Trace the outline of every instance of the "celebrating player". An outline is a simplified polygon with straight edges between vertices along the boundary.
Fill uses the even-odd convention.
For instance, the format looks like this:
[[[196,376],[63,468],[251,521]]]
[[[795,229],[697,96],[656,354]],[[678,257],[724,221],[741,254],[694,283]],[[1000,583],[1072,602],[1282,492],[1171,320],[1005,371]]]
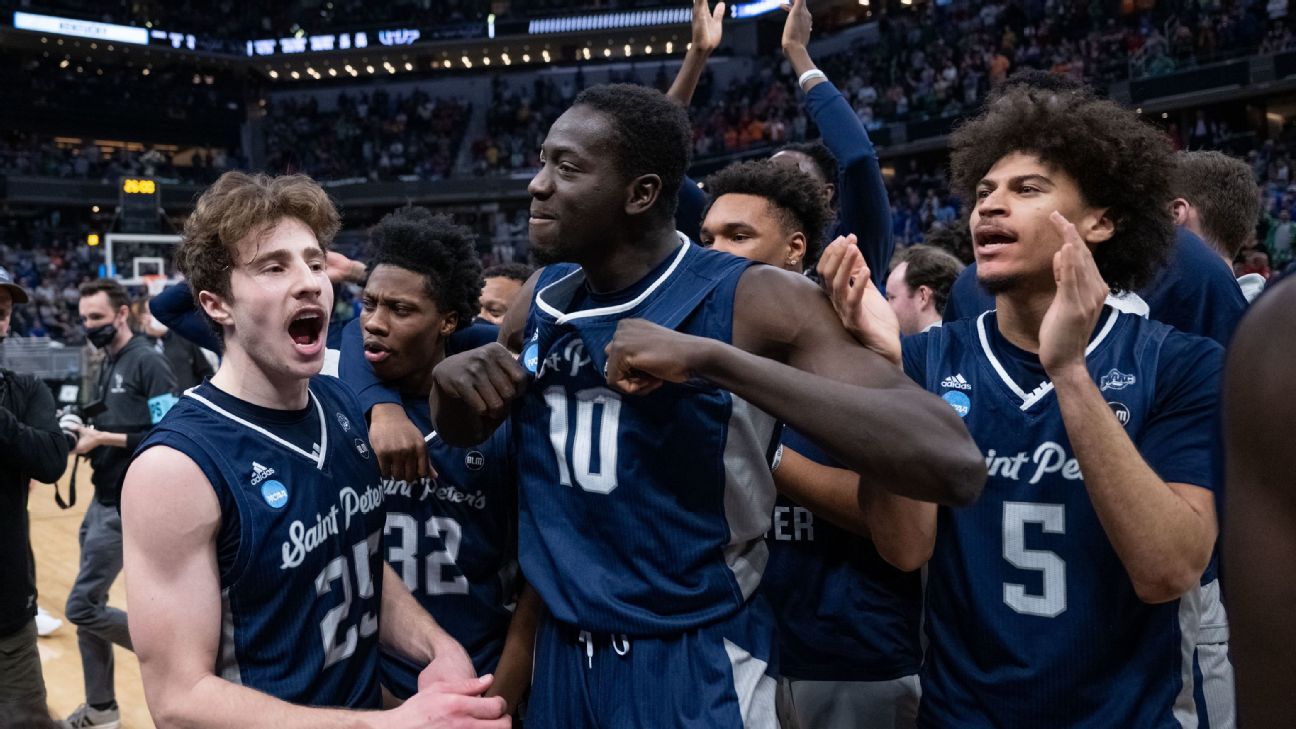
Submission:
[[[918,548],[930,551],[926,624],[929,646],[923,669],[919,726],[1195,726],[1193,652],[1200,614],[1200,581],[1218,531],[1214,493],[1217,452],[1212,430],[1223,350],[1213,342],[1104,305],[1109,290],[1137,289],[1173,243],[1169,185],[1170,150],[1159,132],[1119,106],[1085,94],[1018,87],[1003,93],[953,137],[952,177],[976,202],[971,219],[980,285],[995,294],[995,310],[904,340],[905,371],[957,411],[982,449],[989,471],[988,488],[978,503],[960,511],[915,504],[936,536]],[[838,240],[826,251],[820,267],[844,316],[864,337],[877,321],[857,315],[848,281],[864,268],[857,250]]]
[[[588,88],[552,126],[542,146],[543,166],[530,184],[532,248],[549,259],[580,264],[550,266],[533,277],[503,325],[500,340],[523,352],[519,362],[505,346],[491,345],[445,359],[434,373],[433,409],[439,430],[449,443],[480,443],[510,414],[519,453],[520,562],[552,616],[540,626],[529,726],[675,727],[697,722],[713,727],[774,726],[774,682],[768,673],[773,637],[768,606],[753,598],[767,555],[764,539],[775,497],[769,468],[780,418],[868,480],[891,484],[913,497],[965,504],[977,496],[984,466],[955,415],[845,333],[817,288],[803,277],[693,245],[673,231],[674,195],[689,160],[690,134],[685,112],[657,92],[631,85]]]
[[[274,727],[365,726],[508,726],[503,699],[478,696],[491,687],[490,677],[476,678],[467,654],[410,595],[403,582],[383,562],[384,495],[359,408],[345,386],[333,378],[319,377],[332,295],[326,275],[325,247],[339,228],[338,213],[318,184],[302,176],[272,178],[227,172],[202,196],[186,225],[178,263],[224,342],[224,359],[216,375],[183,398],[145,440],[126,478],[122,506],[131,627],[151,712],[159,725]],[[347,711],[379,708],[379,644],[426,668],[419,678],[420,692],[387,715]]]

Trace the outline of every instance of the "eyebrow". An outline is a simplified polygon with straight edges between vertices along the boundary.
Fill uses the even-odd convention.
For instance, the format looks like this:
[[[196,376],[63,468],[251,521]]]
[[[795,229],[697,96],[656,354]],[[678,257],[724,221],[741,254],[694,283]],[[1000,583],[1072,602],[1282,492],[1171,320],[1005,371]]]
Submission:
[[[294,257],[294,251],[288,248],[277,248],[272,250],[257,254],[254,258],[245,265],[254,266],[270,261],[284,262],[290,260]],[[323,258],[324,256],[322,249],[316,248],[311,248],[303,250],[303,256],[306,260],[311,261]]]
[[[1045,175],[1035,173],[1011,177],[1007,182],[1011,185],[1020,185],[1029,181],[1037,181],[1053,186],[1053,181]],[[988,178],[983,178],[976,184],[978,189],[986,186],[993,187],[997,186],[995,182]]]

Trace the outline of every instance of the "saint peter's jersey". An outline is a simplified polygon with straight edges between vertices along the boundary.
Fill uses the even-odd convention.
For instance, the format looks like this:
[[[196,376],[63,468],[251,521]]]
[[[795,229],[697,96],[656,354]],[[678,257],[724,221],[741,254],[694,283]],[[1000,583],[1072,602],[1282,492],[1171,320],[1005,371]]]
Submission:
[[[939,394],[963,419],[986,460],[989,477],[982,496],[971,507],[939,510],[935,550],[929,563],[926,625],[929,647],[921,675],[923,695],[918,724],[925,727],[1196,727],[1192,660],[1199,620],[1200,591],[1196,588],[1179,599],[1153,606],[1140,601],[1093,507],[1065,429],[1056,395],[1037,357],[1014,346],[999,334],[993,310],[904,340],[905,371],[928,390]],[[1160,479],[1215,489],[1211,422],[1217,409],[1223,349],[1212,341],[1179,332],[1163,324],[1106,308],[1087,350],[1088,370],[1111,411]]]
[[[885,681],[916,674],[923,660],[919,636],[922,607],[922,589],[920,572],[902,572],[883,560],[870,540],[836,526],[780,495],[775,506],[772,526],[767,539],[770,555],[761,591],[773,607],[778,625],[780,674],[790,678],[814,681]],[[783,445],[820,465],[842,468],[826,453],[792,429],[784,429]]]
[[[591,292],[579,267],[553,266],[541,273],[524,332],[523,363],[537,376],[514,407],[512,419],[519,456],[519,556],[523,571],[557,621],[589,631],[642,636],[670,634],[694,628],[735,615],[757,588],[768,556],[764,540],[775,498],[769,466],[779,429],[773,418],[728,392],[704,382],[668,383],[647,395],[624,395],[609,388],[605,377],[606,349],[622,319],[638,318],[688,334],[730,342],[735,291],[749,261],[693,245],[681,237],[683,244],[642,280],[623,292],[604,295]]]
[[[424,434],[430,463],[438,477],[413,483],[384,478],[387,511],[383,554],[419,602],[470,655],[478,676],[494,672],[502,651],[512,613],[516,584],[516,487],[507,427],[501,427],[485,443],[469,448],[450,447],[434,432],[426,398],[406,398],[403,403],[407,415]],[[415,694],[420,666],[383,652],[383,682],[399,699]]]
[[[364,420],[350,390],[333,378],[313,377],[308,405],[301,411],[272,410],[242,401],[205,382],[186,394],[144,440],[136,454],[160,444],[184,453],[199,466],[215,491],[222,512],[216,546],[221,592],[221,632],[216,675],[295,704],[375,709],[380,705],[378,633],[381,594],[384,497],[376,460],[370,449]]]

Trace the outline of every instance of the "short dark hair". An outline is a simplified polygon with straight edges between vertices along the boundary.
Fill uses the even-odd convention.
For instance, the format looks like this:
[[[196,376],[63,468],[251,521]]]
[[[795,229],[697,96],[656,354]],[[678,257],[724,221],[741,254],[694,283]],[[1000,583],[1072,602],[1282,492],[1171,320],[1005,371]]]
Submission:
[[[1182,198],[1197,209],[1205,237],[1231,259],[1236,257],[1241,249],[1251,242],[1260,216],[1261,206],[1256,184],[1251,168],[1245,162],[1216,151],[1179,152],[1174,157],[1171,187],[1173,197]]]
[[[653,173],[661,178],[662,187],[654,207],[664,218],[673,216],[676,209],[679,189],[691,161],[692,131],[686,111],[655,89],[631,84],[607,84],[587,88],[577,96],[572,106],[586,106],[609,117],[615,134],[614,151],[616,166],[627,179]]]
[[[1005,89],[993,97],[979,115],[959,126],[951,138],[951,175],[955,189],[967,199],[975,200],[975,187],[983,176],[1002,158],[1016,152],[1036,155],[1043,163],[1072,177],[1087,204],[1104,209],[1116,228],[1112,237],[1094,249],[1094,259],[1106,283],[1115,291],[1134,291],[1147,282],[1165,260],[1175,238],[1170,209],[1170,182],[1171,150],[1165,135],[1130,111],[1082,90],[1056,92],[1023,84]]]
[[[825,230],[833,215],[822,194],[822,185],[805,173],[793,167],[778,164],[765,159],[731,164],[706,179],[705,186],[710,198],[704,217],[716,200],[726,194],[745,194],[765,198],[772,207],[787,233],[801,231],[806,237],[806,261],[815,260],[822,247]]]
[[[106,293],[110,304],[115,311],[123,306],[130,307],[130,299],[128,293],[119,280],[106,278],[100,278],[82,283],[79,288],[79,293],[81,298],[91,297],[100,293]]]
[[[937,312],[943,314],[953,283],[965,267],[961,261],[949,252],[933,246],[918,244],[897,251],[892,259],[891,270],[903,263],[907,263],[904,278],[906,284],[911,290],[925,285],[933,291],[933,302]]]
[[[533,272],[531,267],[522,263],[505,263],[493,265],[482,272],[482,279],[502,277],[524,283],[529,279]]]
[[[390,265],[424,275],[427,293],[444,315],[455,311],[458,315],[457,329],[468,326],[479,309],[479,296],[483,284],[480,260],[476,253],[474,237],[469,230],[456,224],[447,216],[433,213],[425,208],[405,207],[386,215],[370,231],[370,270],[380,265]]]
[[[836,184],[838,176],[838,167],[837,160],[828,148],[820,140],[807,142],[791,143],[783,146],[779,151],[796,152],[806,155],[813,161],[823,176],[826,184]]]
[[[924,235],[924,244],[946,251],[951,254],[965,265],[973,262],[975,258],[969,220],[965,217],[955,222],[935,222]]]

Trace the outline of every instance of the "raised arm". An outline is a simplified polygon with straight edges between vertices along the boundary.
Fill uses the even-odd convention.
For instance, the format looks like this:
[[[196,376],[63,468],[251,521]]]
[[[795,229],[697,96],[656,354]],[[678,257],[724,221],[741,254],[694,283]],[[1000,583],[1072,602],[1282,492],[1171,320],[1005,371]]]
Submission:
[[[609,349],[608,376],[610,384],[628,393],[651,391],[663,381],[682,382],[697,376],[729,391],[788,424],[870,482],[917,499],[962,506],[977,498],[986,478],[984,461],[956,414],[938,398],[922,390],[884,357],[861,346],[844,330],[826,297],[807,278],[759,265],[746,270],[735,295],[733,345],[677,333],[640,320],[623,320]]]
[[[712,11],[708,6],[708,0],[694,0],[692,15],[692,40],[676,77],[666,96],[687,109],[710,56],[720,44],[723,30],[722,22],[726,8],[726,2],[719,2]]]
[[[192,460],[175,450],[160,446],[147,450],[129,468],[122,493],[123,550],[126,581],[130,595],[129,621],[135,651],[139,658],[145,693],[154,722],[161,728],[245,727],[260,728],[469,726],[462,723],[469,711],[501,707],[474,695],[489,688],[489,681],[463,680],[456,685],[442,684],[439,691],[422,692],[398,709],[380,713],[296,706],[214,675],[221,631],[221,595],[215,542],[220,522],[220,507],[205,475]],[[499,722],[477,726],[507,726]]]

